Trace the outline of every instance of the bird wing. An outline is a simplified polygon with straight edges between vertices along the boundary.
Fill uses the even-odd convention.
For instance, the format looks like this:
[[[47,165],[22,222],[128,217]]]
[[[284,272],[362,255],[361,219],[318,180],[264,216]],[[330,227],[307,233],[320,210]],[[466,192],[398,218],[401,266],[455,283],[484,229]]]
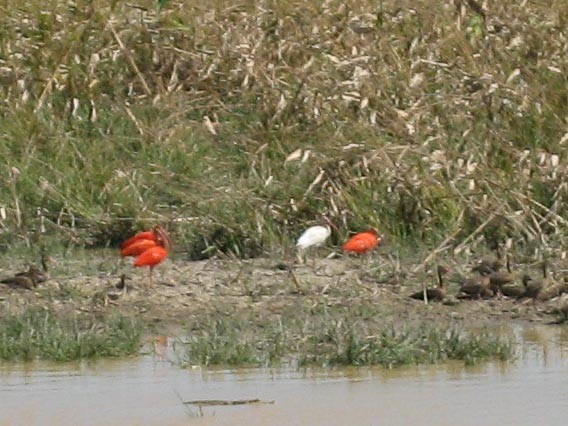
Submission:
[[[145,231],[140,233],[139,233],[128,239],[121,244],[121,249],[123,249],[129,246],[133,243],[141,239],[150,240],[156,241],[157,238],[153,231]]]
[[[140,267],[145,266],[149,266],[153,267],[160,263],[167,258],[169,253],[166,249],[160,246],[155,246],[146,250],[136,258],[134,266]]]
[[[0,282],[8,285],[11,286],[23,287],[29,289],[31,289],[36,286],[32,279],[26,276],[14,276],[12,277],[6,278],[1,280]]]
[[[134,241],[127,246],[121,250],[121,257],[133,256],[137,256],[141,254],[145,251],[157,245],[157,243],[155,240],[147,239],[139,239]]]
[[[377,239],[374,235],[370,234],[363,233],[356,235],[346,242],[343,247],[345,251],[350,251],[358,253],[362,253],[369,250],[373,248],[377,245]]]
[[[330,230],[323,226],[314,226],[307,229],[299,238],[297,242],[296,246],[300,248],[306,248],[317,245],[322,244],[328,238],[330,234]]]

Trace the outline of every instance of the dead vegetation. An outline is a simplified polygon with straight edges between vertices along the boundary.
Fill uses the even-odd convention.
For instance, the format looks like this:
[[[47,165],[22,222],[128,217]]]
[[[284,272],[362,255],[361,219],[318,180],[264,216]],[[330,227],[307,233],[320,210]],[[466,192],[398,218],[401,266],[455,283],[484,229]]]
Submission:
[[[114,244],[144,221],[169,223],[180,248],[196,259],[222,252],[248,258],[269,251],[284,252],[306,223],[326,211],[345,231],[376,225],[392,242],[423,242],[460,251],[483,239],[491,244],[513,237],[519,245],[565,247],[567,223],[567,75],[566,2],[430,2],[264,1],[217,2],[145,1],[130,3],[78,0],[74,2],[5,1],[0,18],[0,170],[6,183],[0,190],[0,222],[4,247],[22,239],[30,243],[51,235],[76,245]]]

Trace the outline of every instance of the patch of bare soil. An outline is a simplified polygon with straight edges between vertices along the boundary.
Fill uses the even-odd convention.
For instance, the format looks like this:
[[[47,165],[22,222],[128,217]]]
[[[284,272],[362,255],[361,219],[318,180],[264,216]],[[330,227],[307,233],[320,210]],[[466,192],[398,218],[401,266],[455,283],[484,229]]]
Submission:
[[[429,273],[406,273],[378,259],[337,258],[316,260],[315,265],[286,265],[270,259],[239,260],[169,261],[155,270],[155,285],[148,289],[145,271],[126,268],[127,277],[123,284],[117,275],[66,277],[52,276],[48,282],[33,290],[15,289],[0,285],[0,304],[4,311],[35,306],[52,307],[62,312],[118,313],[140,317],[158,331],[165,333],[174,333],[188,324],[196,328],[201,321],[226,317],[254,319],[254,323],[259,327],[284,315],[329,313],[338,312],[348,316],[351,312],[361,321],[369,320],[411,324],[421,322],[462,324],[475,326],[514,321],[534,321],[551,322],[555,320],[554,312],[559,302],[554,299],[545,303],[505,298],[498,299],[462,300],[455,298],[462,276],[457,274],[448,276],[450,301],[425,303],[408,297],[411,293],[421,289],[423,283],[434,287],[436,279]]]

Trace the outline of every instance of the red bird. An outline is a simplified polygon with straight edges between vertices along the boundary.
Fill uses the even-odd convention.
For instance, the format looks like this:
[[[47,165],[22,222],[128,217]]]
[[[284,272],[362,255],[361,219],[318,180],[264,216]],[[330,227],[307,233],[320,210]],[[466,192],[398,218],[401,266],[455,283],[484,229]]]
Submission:
[[[168,257],[171,246],[171,241],[169,235],[162,226],[156,225],[152,231],[147,231],[139,233],[125,241],[121,246],[121,257],[131,256],[136,257],[134,264],[137,267],[149,266],[149,278],[150,286],[153,286],[153,268],[162,262]]]
[[[134,242],[138,240],[143,240],[141,239],[156,241],[156,236],[153,231],[146,231],[137,234],[134,236],[128,239],[124,242],[121,245],[121,249],[123,249],[130,245]]]
[[[138,256],[142,254],[142,253],[150,248],[158,246],[158,244],[155,240],[149,239],[138,239],[133,241],[128,245],[124,246],[121,251],[121,257],[134,256]]]
[[[378,246],[378,244],[382,241],[382,237],[381,237],[376,229],[373,228],[367,231],[359,233],[350,238],[343,246],[343,250],[347,253],[365,254]]]

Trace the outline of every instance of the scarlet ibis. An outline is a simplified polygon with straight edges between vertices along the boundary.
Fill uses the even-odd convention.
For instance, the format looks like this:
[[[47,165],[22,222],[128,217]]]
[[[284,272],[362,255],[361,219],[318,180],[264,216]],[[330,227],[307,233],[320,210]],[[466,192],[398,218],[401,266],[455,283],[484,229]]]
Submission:
[[[128,239],[121,244],[121,249],[123,249],[130,245],[134,242],[138,240],[147,240],[156,241],[156,234],[152,231],[145,231],[139,233]]]
[[[156,225],[152,231],[147,231],[139,233],[125,241],[121,246],[121,257],[132,256],[136,258],[133,266],[140,267],[149,266],[149,280],[150,286],[153,286],[153,271],[154,267],[161,263],[168,257],[171,246],[171,240],[165,229],[161,225]]]
[[[121,251],[121,256],[124,257],[133,256],[137,256],[141,255],[145,251],[150,248],[155,247],[159,244],[155,240],[147,239],[135,239],[130,244],[125,246]]]
[[[297,241],[296,246],[299,252],[300,259],[302,259],[302,255],[304,255],[306,250],[311,247],[317,247],[323,245],[327,239],[331,234],[331,227],[336,228],[334,224],[326,217],[324,215],[325,226],[318,225],[310,227],[304,231]]]
[[[372,228],[364,232],[359,233],[350,238],[343,246],[343,250],[347,253],[365,254],[374,249],[378,244],[382,242],[382,238],[376,229]]]

